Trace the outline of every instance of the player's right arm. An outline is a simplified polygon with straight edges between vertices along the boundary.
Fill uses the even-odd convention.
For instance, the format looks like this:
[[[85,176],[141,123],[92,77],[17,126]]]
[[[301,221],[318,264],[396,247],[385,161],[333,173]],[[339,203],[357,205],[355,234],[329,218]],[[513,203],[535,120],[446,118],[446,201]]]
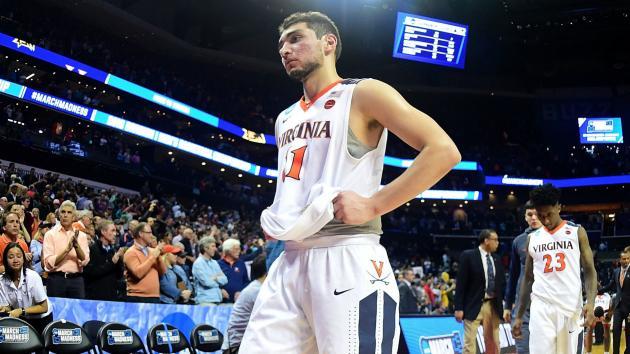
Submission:
[[[519,338],[521,334],[522,319],[530,303],[530,297],[534,280],[533,267],[533,259],[529,253],[529,244],[531,235],[528,235],[525,251],[527,252],[524,278],[521,284],[519,296],[519,304],[515,320],[512,329],[512,333],[515,338]]]

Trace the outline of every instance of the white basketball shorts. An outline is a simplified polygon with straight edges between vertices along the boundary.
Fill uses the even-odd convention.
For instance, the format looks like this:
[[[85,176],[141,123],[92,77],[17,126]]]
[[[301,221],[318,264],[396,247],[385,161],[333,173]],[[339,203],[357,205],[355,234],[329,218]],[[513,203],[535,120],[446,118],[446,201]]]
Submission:
[[[273,264],[262,286],[241,344],[240,352],[250,354],[296,354],[300,353],[355,354],[396,354],[398,345],[399,333],[399,322],[398,309],[399,295],[396,281],[385,250],[380,244],[378,235],[353,235],[307,239],[302,242],[287,241],[285,250]]]
[[[576,354],[582,353],[582,344],[583,328],[579,325],[580,311],[572,316],[568,316],[562,312],[558,311],[556,306],[544,302],[535,296],[532,296],[531,302],[529,327],[530,335],[529,349],[530,353],[546,353],[569,354]]]

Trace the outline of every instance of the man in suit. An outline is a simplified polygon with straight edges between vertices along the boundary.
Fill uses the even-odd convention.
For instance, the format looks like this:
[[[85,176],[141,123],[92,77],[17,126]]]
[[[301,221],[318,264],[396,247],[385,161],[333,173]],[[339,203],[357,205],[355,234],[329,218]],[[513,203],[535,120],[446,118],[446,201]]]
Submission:
[[[628,273],[630,262],[630,253],[623,251],[620,255],[620,267],[614,270],[611,282],[600,290],[606,292],[613,290],[617,291],[613,301],[611,312],[613,310],[613,354],[619,354],[622,324],[622,321],[627,318],[630,313],[630,275]],[[630,354],[629,346],[630,338],[626,330],[626,348],[625,353]],[[626,326],[628,325],[628,321],[626,321]]]
[[[119,299],[120,281],[123,276],[123,265],[122,259],[126,248],[115,250],[116,238],[116,228],[113,222],[109,220],[103,220],[97,227],[96,231],[99,237],[90,247],[90,260],[83,271],[85,280],[86,294],[86,298],[96,300],[115,301]]]
[[[488,354],[499,353],[499,326],[502,309],[503,290],[505,283],[505,274],[501,262],[492,255],[498,249],[499,241],[496,231],[489,229],[484,229],[479,235],[479,247],[464,251],[460,257],[459,268],[455,298],[455,317],[458,322],[464,321],[464,354],[473,354],[477,353],[476,344],[476,336],[479,325],[483,325],[486,350]]]
[[[400,295],[399,307],[399,311],[401,314],[410,313],[418,313],[418,309],[417,298],[414,291],[412,287],[412,283],[415,278],[415,274],[414,274],[412,269],[406,268],[408,269],[403,270],[403,277],[398,287]]]

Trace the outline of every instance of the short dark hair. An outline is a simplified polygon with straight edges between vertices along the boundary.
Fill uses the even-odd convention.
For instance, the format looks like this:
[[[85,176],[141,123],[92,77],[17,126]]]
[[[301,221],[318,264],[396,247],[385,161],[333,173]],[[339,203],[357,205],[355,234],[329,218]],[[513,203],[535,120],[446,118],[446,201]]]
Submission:
[[[263,252],[263,254],[258,255],[253,261],[251,265],[251,279],[257,279],[267,274],[266,260],[266,256]]]
[[[478,239],[480,245],[484,243],[485,239],[489,238],[492,234],[497,234],[497,232],[493,229],[482,229],[480,233]]]
[[[298,23],[305,23],[309,29],[313,30],[319,38],[327,34],[333,34],[337,39],[337,45],[335,51],[335,60],[339,59],[342,49],[342,44],[338,28],[334,22],[326,15],[320,12],[311,11],[307,12],[297,12],[290,15],[284,19],[282,23],[278,28],[279,35],[289,27]]]
[[[133,238],[136,238],[140,236],[140,232],[143,231],[144,231],[145,226],[149,225],[145,222],[141,222],[132,230],[132,234]]]
[[[534,189],[529,193],[530,199],[534,207],[547,206],[553,206],[559,203],[560,199],[560,190],[549,183],[548,183]]]
[[[530,200],[528,200],[524,205],[524,211],[528,210],[529,209],[535,209],[533,202]]]

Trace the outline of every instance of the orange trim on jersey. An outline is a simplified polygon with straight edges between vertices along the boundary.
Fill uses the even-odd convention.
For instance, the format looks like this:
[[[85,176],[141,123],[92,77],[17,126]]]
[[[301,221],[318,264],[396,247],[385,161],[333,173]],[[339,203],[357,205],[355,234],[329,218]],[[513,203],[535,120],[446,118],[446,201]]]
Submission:
[[[563,220],[555,229],[551,230],[548,230],[544,225],[546,231],[552,235],[556,233],[559,229],[566,225],[566,220]]]
[[[300,102],[300,107],[301,107],[303,111],[307,111],[316,101],[318,99],[343,80],[344,79],[340,79],[336,81],[327,86],[319,92],[307,103],[304,96],[301,97]]]

